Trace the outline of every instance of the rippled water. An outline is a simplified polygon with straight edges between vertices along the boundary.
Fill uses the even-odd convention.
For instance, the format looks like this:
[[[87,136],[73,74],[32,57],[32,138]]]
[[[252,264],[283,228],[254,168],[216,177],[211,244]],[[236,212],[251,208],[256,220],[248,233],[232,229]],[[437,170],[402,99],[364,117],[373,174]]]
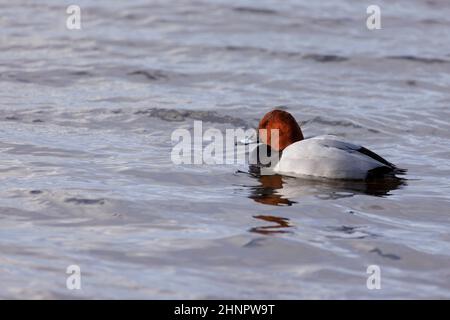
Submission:
[[[372,1],[195,1],[76,1],[82,11],[82,30],[65,29],[67,1],[0,1],[0,283],[0,298],[450,298],[450,89],[450,6],[447,0],[413,1],[378,1],[382,15],[382,30],[369,31],[365,26],[366,8]],[[299,120],[306,136],[330,133],[364,145],[409,171],[402,183],[376,184],[312,181],[281,177],[256,177],[240,172],[247,168],[241,165],[174,165],[170,159],[172,131],[178,128],[192,129],[194,120],[204,120],[204,126],[217,128],[254,127],[263,114],[275,106],[283,106]],[[66,290],[67,265],[79,264],[82,274],[82,291]],[[378,265],[381,269],[381,290],[367,290],[367,266]]]

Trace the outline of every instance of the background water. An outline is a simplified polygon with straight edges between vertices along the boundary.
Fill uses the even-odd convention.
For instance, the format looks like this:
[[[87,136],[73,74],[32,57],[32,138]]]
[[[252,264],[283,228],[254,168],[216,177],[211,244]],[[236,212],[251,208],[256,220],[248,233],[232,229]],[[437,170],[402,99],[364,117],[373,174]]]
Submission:
[[[202,1],[75,1],[82,9],[82,30],[66,30],[66,8],[73,1],[0,1],[0,298],[450,298],[450,111],[450,4],[447,0],[377,1],[381,8],[382,30],[369,31],[366,27],[366,8],[374,1]],[[204,166],[175,165],[170,161],[171,133],[178,128],[192,129],[194,120],[204,120],[204,127],[226,128],[253,127],[266,111],[281,104],[301,122],[305,136],[331,133],[362,144],[409,171],[403,184],[375,185],[309,182],[290,178],[256,178],[235,171],[247,169],[240,165]],[[66,290],[66,267],[74,263],[82,267],[82,291]],[[367,268],[372,263],[381,267],[381,290],[366,289]]]

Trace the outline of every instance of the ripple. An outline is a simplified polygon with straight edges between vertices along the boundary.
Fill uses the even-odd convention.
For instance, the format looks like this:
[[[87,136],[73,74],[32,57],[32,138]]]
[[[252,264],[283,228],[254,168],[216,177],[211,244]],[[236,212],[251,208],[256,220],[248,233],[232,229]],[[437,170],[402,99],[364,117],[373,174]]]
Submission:
[[[242,13],[258,14],[267,15],[276,15],[278,12],[276,10],[270,9],[261,8],[251,7],[235,7],[231,10]]]
[[[63,201],[67,203],[72,203],[78,205],[94,205],[98,204],[101,205],[105,204],[105,200],[103,199],[95,199],[77,198],[68,198]]]
[[[315,123],[324,125],[332,127],[342,127],[346,128],[350,127],[356,129],[364,129],[370,132],[375,133],[381,133],[377,130],[372,128],[368,128],[361,125],[348,120],[340,120],[328,119],[321,116],[317,116],[309,120],[304,121],[303,124]]]
[[[228,123],[239,127],[250,127],[246,121],[240,118],[235,117],[227,115],[223,115],[215,111],[186,110],[175,109],[155,108],[148,108],[150,109],[140,110],[135,112],[136,115],[143,114],[166,121],[171,122],[181,122],[190,119],[198,120],[215,123],[224,124]]]
[[[384,258],[392,260],[400,260],[401,258],[401,257],[395,254],[385,253],[383,253],[381,249],[377,248],[375,248],[370,251],[371,253],[375,253]]]
[[[144,76],[146,79],[151,80],[155,80],[166,79],[169,77],[160,71],[151,71],[141,70],[137,70],[135,71],[129,72],[128,75],[139,75]]]
[[[438,64],[449,63],[450,61],[438,58],[434,58],[422,57],[407,55],[400,55],[398,56],[389,56],[387,57],[388,59],[405,60],[409,61],[422,63],[427,64]]]
[[[349,58],[341,56],[329,54],[322,54],[312,53],[310,54],[306,54],[302,57],[305,59],[312,60],[317,62],[321,62],[325,63],[330,62],[341,62],[349,60]]]

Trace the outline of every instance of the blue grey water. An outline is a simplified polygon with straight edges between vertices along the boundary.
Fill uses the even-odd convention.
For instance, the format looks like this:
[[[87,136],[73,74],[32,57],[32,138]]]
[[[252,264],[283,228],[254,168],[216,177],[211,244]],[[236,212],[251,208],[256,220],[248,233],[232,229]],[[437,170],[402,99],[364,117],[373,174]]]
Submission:
[[[81,30],[66,29],[67,8],[73,1],[0,1],[0,298],[141,298],[145,299],[240,298],[309,299],[450,298],[450,4],[447,0],[376,1],[381,9],[382,30],[366,29],[367,8],[373,1],[246,1],[214,0],[150,1],[75,1],[81,8]],[[305,181],[286,177],[260,179],[236,171],[247,169],[242,165],[176,165],[171,162],[172,132],[178,128],[192,129],[194,120],[203,120],[205,127],[220,128],[254,127],[263,114],[276,106],[283,106],[298,119],[306,136],[331,133],[370,148],[408,171],[403,183],[379,186]],[[81,290],[66,289],[66,267],[75,264],[81,267]],[[366,285],[369,265],[381,267],[381,289],[369,290]]]

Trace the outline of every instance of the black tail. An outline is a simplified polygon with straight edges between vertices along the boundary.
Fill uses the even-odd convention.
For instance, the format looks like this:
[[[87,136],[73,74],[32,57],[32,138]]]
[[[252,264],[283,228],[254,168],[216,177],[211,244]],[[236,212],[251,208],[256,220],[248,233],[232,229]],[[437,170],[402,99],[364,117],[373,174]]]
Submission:
[[[394,165],[391,164],[391,166],[383,166],[377,167],[368,171],[366,178],[366,180],[381,179],[390,177],[393,178],[397,178],[396,175],[402,175],[406,174],[407,170],[408,169],[404,169],[398,168]]]

